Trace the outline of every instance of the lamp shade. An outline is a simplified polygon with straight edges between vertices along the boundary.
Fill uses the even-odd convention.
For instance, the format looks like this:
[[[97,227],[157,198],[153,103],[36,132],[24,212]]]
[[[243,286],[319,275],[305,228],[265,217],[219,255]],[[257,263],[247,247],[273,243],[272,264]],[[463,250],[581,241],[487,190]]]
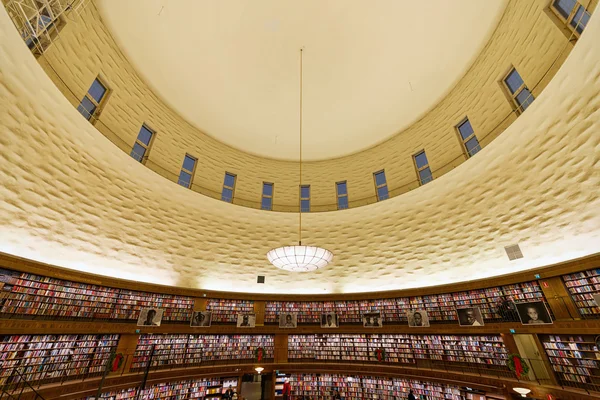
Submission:
[[[518,388],[513,388],[514,391],[518,393],[523,397],[524,397],[531,392],[531,390],[527,388],[523,388],[517,387]]]
[[[333,260],[333,254],[329,251],[320,247],[299,245],[297,246],[286,246],[273,249],[267,253],[267,258],[274,266],[283,270],[298,272],[302,272],[313,271],[327,266]]]

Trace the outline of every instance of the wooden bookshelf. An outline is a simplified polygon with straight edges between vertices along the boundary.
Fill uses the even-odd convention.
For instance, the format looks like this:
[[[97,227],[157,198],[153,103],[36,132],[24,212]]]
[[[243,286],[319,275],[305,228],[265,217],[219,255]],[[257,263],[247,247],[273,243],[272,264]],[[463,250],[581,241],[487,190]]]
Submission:
[[[425,395],[427,399],[435,400],[439,399],[460,400],[464,394],[458,386],[409,379],[386,377],[378,377],[359,375],[325,374],[290,374],[289,378],[292,389],[292,395],[298,398],[302,396],[315,400],[328,400],[332,398],[333,392],[337,390],[343,399],[350,400],[407,398],[410,388],[418,398]]]
[[[149,362],[152,369],[171,368],[179,366],[195,366],[208,362],[221,362],[232,360],[239,362],[252,362],[255,358],[255,350],[261,346],[265,352],[263,358],[266,362],[274,360],[274,335],[199,335],[177,334],[142,334],[138,340],[131,367],[131,371],[142,371],[147,367]]]
[[[223,393],[230,387],[237,393],[238,377],[230,378],[206,378],[190,380],[184,380],[154,384],[142,390],[139,394],[139,399],[166,399],[173,400],[196,399],[205,399],[220,398]],[[124,400],[137,398],[137,387],[102,393],[99,398],[106,400]],[[91,400],[96,397],[88,397],[87,400]]]
[[[444,363],[444,367],[462,364],[477,365],[479,369],[490,369],[507,371],[506,363],[508,352],[500,335],[417,335],[395,334],[316,334],[312,335],[288,335],[288,361],[297,362],[313,360],[339,362],[378,362],[378,350],[385,350],[385,357],[382,362],[394,364],[415,364],[419,359],[434,362],[438,361]]]
[[[362,315],[367,312],[380,311],[386,323],[407,322],[407,311],[416,309],[427,310],[430,322],[452,322],[457,320],[455,309],[463,307],[479,307],[485,320],[492,321],[498,321],[502,319],[496,310],[503,296],[509,296],[516,302],[532,301],[536,300],[545,301],[543,293],[537,281],[522,283],[467,291],[419,296],[369,300],[355,300],[328,302],[310,301],[312,302],[267,301],[265,308],[265,323],[276,323],[279,314],[287,312],[298,313],[298,323],[305,323],[316,324],[320,323],[320,315],[325,312],[336,312],[341,324],[357,324],[362,322]]]
[[[236,323],[238,314],[254,313],[254,301],[219,299],[208,299],[206,303],[206,310],[212,312],[212,323]]]
[[[194,298],[166,294],[148,293],[73,282],[31,274],[22,273],[20,274],[3,275],[5,286],[11,289],[3,291],[4,299],[0,314],[10,315],[14,314],[51,319],[96,319],[119,320],[134,320],[138,318],[140,310],[144,307],[164,308],[163,321],[188,322],[191,317],[191,312],[194,302]]]
[[[600,318],[600,305],[596,304],[592,296],[593,293],[600,293],[600,268],[596,268],[581,272],[562,276],[563,280],[581,315],[585,318]]]
[[[590,390],[597,391],[600,389],[600,352],[595,341],[596,336],[590,335],[538,335],[541,341],[547,354],[551,365],[560,383],[566,386],[582,387]]]
[[[0,360],[2,360],[2,367],[0,373],[0,386],[18,382],[20,378],[15,371],[15,368],[21,371],[27,381],[31,383],[48,383],[58,381],[65,378],[70,379],[86,376],[94,376],[102,374],[107,365],[112,350],[116,348],[119,339],[119,335],[11,335],[0,337]]]

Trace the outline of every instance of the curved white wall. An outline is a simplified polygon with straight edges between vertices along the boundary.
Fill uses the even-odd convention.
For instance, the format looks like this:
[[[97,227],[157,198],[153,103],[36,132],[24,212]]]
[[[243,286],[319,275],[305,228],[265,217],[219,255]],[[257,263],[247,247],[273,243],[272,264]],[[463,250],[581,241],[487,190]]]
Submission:
[[[268,265],[265,254],[270,248],[296,242],[297,215],[236,207],[202,196],[171,183],[124,154],[79,115],[47,77],[19,37],[4,9],[0,7],[0,233],[0,251],[74,269],[149,282],[220,290],[306,293],[370,291],[440,284],[485,277],[545,265],[600,251],[599,150],[600,138],[600,20],[595,16],[558,74],[526,112],[478,156],[422,188],[381,203],[341,212],[305,215],[304,243],[325,246],[335,253],[334,265],[316,273],[296,274],[279,271]],[[509,263],[502,246],[520,242],[526,258]],[[266,285],[256,285],[257,274],[268,276]]]

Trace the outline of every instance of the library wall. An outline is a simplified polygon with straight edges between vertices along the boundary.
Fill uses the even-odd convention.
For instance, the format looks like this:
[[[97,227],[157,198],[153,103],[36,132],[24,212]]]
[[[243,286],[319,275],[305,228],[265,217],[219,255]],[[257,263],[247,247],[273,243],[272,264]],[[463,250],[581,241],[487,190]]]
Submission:
[[[0,276],[3,286],[1,292],[0,315],[17,315],[56,320],[71,320],[82,319],[114,321],[133,321],[138,319],[142,308],[150,307],[164,310],[163,322],[189,323],[193,309],[211,312],[213,324],[235,324],[239,314],[256,314],[257,309],[264,309],[264,322],[268,325],[278,324],[279,315],[290,313],[297,314],[298,324],[320,324],[323,313],[336,313],[341,324],[361,324],[363,313],[378,311],[387,324],[406,324],[407,312],[417,310],[426,311],[430,323],[458,323],[457,308],[478,307],[484,320],[489,322],[520,321],[514,310],[503,309],[502,302],[508,300],[517,303],[540,301],[544,303],[554,319],[600,318],[600,308],[592,296],[599,290],[598,278],[599,268],[556,277],[554,281],[544,280],[544,291],[537,281],[525,282],[474,290],[431,295],[386,298],[366,300],[296,301],[261,301],[232,299],[202,298],[128,290],[64,280],[6,269],[0,269]],[[553,289],[565,294],[547,299],[543,292]]]
[[[600,392],[597,334],[600,330],[600,310],[592,295],[600,292],[597,278],[600,272],[598,268],[582,268],[598,261],[592,258],[548,269],[540,281],[517,282],[522,276],[518,274],[501,286],[418,296],[403,296],[401,291],[393,293],[392,297],[368,300],[337,299],[305,301],[278,300],[236,299],[186,296],[147,292],[72,281],[7,269],[0,269],[0,326],[0,360],[6,360],[0,382],[5,388],[19,382],[17,368],[31,381],[43,385],[82,378],[95,379],[110,365],[110,376],[118,377],[124,374],[199,368],[203,370],[225,366],[253,368],[257,364],[270,368],[300,365],[321,369],[369,365],[373,368],[386,367],[401,371],[472,373],[496,379],[512,379],[515,373],[506,366],[509,355],[520,353],[511,332],[534,335],[536,350],[544,356],[539,359],[524,358],[525,363],[545,363],[553,379],[532,374],[530,383],[551,384],[555,381],[568,388]],[[498,312],[499,298],[512,295],[517,305],[540,300],[549,307],[554,324],[524,325],[513,315],[508,318]],[[174,308],[161,326],[134,326],[141,308],[157,306]],[[485,326],[459,326],[455,309],[465,306],[480,307]],[[266,325],[239,329],[235,324],[238,314],[253,313],[264,309]],[[408,327],[407,310],[423,309],[431,312],[430,327]],[[213,314],[213,326],[189,327],[192,310],[210,310]],[[372,328],[361,326],[362,313],[381,311],[383,328]],[[340,328],[329,329],[320,327],[322,311],[339,313]],[[298,327],[289,329],[277,327],[278,315],[297,312]],[[583,311],[576,316],[561,314],[561,306],[568,300]],[[559,292],[561,287],[569,297],[560,303],[546,301],[545,294]],[[109,362],[111,353],[122,357],[123,363]]]
[[[290,374],[288,378],[293,389],[292,394],[298,396],[307,396],[311,399],[318,400],[330,399],[333,393],[337,391],[342,398],[354,400],[363,399],[380,399],[407,398],[410,389],[418,399],[421,395],[432,400],[444,399],[453,400],[461,400],[468,395],[465,389],[461,390],[460,386],[447,384],[443,384],[411,379],[391,378],[362,375],[328,374]]]
[[[225,378],[206,378],[191,380],[185,380],[157,383],[152,384],[140,391],[135,387],[114,391],[110,391],[101,393],[99,398],[108,400],[147,399],[193,399],[220,400],[225,393],[230,387],[237,395],[238,387],[239,377],[227,377]],[[94,396],[90,396],[85,400],[92,400],[98,398]]]

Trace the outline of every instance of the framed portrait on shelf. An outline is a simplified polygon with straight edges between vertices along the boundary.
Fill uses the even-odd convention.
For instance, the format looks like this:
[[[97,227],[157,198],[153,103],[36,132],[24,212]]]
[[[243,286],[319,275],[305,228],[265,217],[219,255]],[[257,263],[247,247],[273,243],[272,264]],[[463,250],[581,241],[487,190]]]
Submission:
[[[212,313],[207,311],[193,311],[192,313],[192,317],[190,322],[190,326],[193,327],[211,327]]]
[[[515,303],[517,310],[519,316],[523,325],[554,324],[545,303],[541,301],[531,302]]]
[[[142,308],[139,316],[137,322],[137,326],[160,326],[163,316],[164,310],[160,308],[149,307],[147,308]]]
[[[362,318],[363,326],[364,327],[378,328],[383,326],[383,322],[379,311],[375,312],[371,312],[363,314]]]
[[[457,314],[460,326],[484,326],[484,321],[479,307],[467,307],[465,308],[456,309]]]
[[[593,293],[592,296],[593,300],[594,298],[594,301],[599,308],[600,306],[600,292],[596,293]]]
[[[339,327],[339,323],[338,318],[336,313],[325,313],[321,314],[321,328],[337,328]]]
[[[238,314],[237,319],[237,327],[248,328],[253,328],[255,327],[256,319],[256,315],[254,314]]]
[[[427,311],[425,310],[416,310],[407,312],[408,322],[409,327],[430,327]]]
[[[296,328],[297,326],[297,314],[295,313],[283,313],[279,315],[279,328]]]

